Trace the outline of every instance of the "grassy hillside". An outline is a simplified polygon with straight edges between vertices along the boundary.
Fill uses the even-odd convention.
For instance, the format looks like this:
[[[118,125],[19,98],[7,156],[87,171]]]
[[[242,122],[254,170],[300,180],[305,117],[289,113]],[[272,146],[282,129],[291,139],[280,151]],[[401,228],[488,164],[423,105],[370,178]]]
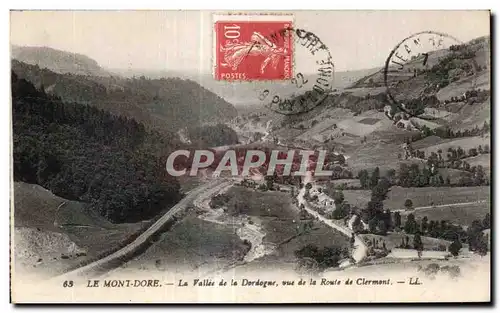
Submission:
[[[413,203],[413,207],[460,203],[465,202],[486,201],[490,201],[490,186],[464,187],[441,187],[403,188],[398,186],[394,186],[390,190],[384,203],[385,207],[393,209],[405,209],[404,204],[406,199],[411,199]]]
[[[446,156],[447,148],[460,146],[467,151],[480,145],[491,145],[489,135],[491,108],[489,93],[490,54],[489,37],[480,37],[461,46],[431,52],[426,66],[422,66],[422,60],[416,59],[409,61],[409,65],[419,67],[416,72],[405,76],[398,85],[391,86],[391,93],[405,97],[401,101],[408,104],[408,109],[418,117],[410,117],[400,114],[390,118],[392,102],[388,100],[387,89],[384,84],[383,70],[370,73],[347,88],[332,93],[316,108],[308,112],[291,116],[285,116],[248,111],[236,123],[240,129],[245,129],[245,137],[252,138],[251,130],[261,132],[264,124],[271,120],[271,138],[275,137],[281,142],[306,148],[324,148],[345,154],[347,158],[347,166],[355,173],[362,169],[372,169],[377,166],[383,169],[399,169],[400,163],[417,163],[421,166],[425,165],[427,160],[416,158],[404,159],[404,143],[411,142],[413,149],[423,150],[427,157],[441,148]],[[458,182],[462,173],[448,173],[453,184]],[[454,167],[454,169],[438,169],[442,171],[462,170]],[[249,120],[258,119],[258,125]],[[397,123],[402,117],[404,124]]]
[[[418,210],[413,213],[417,219],[422,219],[425,215],[430,220],[445,220],[460,225],[465,225],[463,226],[471,225],[472,222],[476,220],[481,220],[487,215],[485,214],[491,213],[491,204],[488,202],[484,203],[470,204],[462,206],[448,206],[424,209]]]
[[[110,222],[106,220],[102,217],[86,208],[85,204],[77,201],[71,201],[57,196],[48,190],[38,185],[21,182],[14,182],[14,225],[17,227],[34,227],[57,232],[60,231],[60,226],[67,225],[75,225],[104,228],[112,226]]]
[[[132,234],[140,229],[143,224],[112,224],[94,211],[90,209],[87,204],[77,201],[71,201],[57,196],[48,190],[38,185],[16,182],[13,184],[14,198],[14,220],[15,231],[13,235],[15,245],[14,252],[17,266],[22,270],[26,270],[45,276],[53,276],[62,273],[66,270],[77,265],[86,260],[118,246]]]

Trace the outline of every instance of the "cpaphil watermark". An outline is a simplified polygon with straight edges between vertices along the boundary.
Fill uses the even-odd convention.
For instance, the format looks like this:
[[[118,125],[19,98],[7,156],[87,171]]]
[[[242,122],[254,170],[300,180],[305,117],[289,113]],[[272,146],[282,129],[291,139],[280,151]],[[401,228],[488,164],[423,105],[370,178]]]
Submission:
[[[222,172],[227,171],[232,176],[246,177],[255,175],[268,176],[304,176],[308,175],[319,176],[331,176],[333,173],[332,169],[334,164],[338,162],[338,155],[334,153],[330,153],[325,150],[267,150],[231,149],[223,151],[218,151],[211,149],[204,150],[178,150],[170,154],[166,162],[166,169],[168,174],[175,177],[186,175],[193,176],[197,176],[200,170],[213,169],[212,176],[216,177],[220,176]]]

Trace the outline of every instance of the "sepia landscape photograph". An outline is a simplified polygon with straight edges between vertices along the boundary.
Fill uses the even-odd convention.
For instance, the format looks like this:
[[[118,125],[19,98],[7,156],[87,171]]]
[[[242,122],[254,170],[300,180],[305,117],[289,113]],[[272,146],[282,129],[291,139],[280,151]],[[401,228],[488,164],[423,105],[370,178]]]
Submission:
[[[13,301],[108,301],[211,302],[310,302],[490,301],[492,141],[490,11],[286,11],[282,12],[180,11],[10,11],[11,113],[11,292]],[[232,285],[216,290],[222,276]]]

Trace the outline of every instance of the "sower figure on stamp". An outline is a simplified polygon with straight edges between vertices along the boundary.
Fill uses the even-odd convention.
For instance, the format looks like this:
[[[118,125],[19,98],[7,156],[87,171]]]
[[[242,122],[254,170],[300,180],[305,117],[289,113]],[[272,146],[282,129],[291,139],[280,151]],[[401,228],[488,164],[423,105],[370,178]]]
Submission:
[[[283,47],[278,48],[275,44],[270,41],[258,32],[254,32],[251,37],[251,42],[233,43],[227,43],[225,47],[221,46],[221,52],[225,52],[224,59],[225,63],[220,64],[223,66],[228,66],[235,70],[237,69],[246,56],[265,56],[266,58],[262,63],[259,71],[263,74],[270,61],[273,69],[276,69],[280,58],[286,55],[287,51]]]

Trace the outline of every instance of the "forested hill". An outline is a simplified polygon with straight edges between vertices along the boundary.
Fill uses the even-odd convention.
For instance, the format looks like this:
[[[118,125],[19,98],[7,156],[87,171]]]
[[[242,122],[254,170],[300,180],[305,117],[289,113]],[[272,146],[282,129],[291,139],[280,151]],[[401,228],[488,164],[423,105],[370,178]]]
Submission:
[[[37,89],[29,82],[12,73],[13,156],[14,180],[41,185],[57,195],[67,199],[87,202],[102,215],[114,222],[132,222],[153,217],[161,210],[174,204],[181,198],[180,187],[177,180],[166,175],[164,160],[159,156],[164,156],[177,147],[177,142],[174,136],[161,135],[147,131],[144,125],[132,119],[113,115],[95,106],[70,103],[66,103]]]
[[[48,94],[59,96],[62,100],[87,104],[91,104],[115,114],[133,118],[143,123],[148,127],[162,131],[176,131],[181,128],[201,125],[205,123],[213,123],[222,122],[233,118],[237,115],[237,111],[230,103],[193,81],[176,78],[161,79],[131,78],[125,78],[114,76],[101,76],[81,75],[56,73],[48,69],[18,61],[12,59],[12,69],[18,76],[32,82],[34,86]]]
[[[12,57],[18,60],[29,64],[38,65],[43,68],[49,69],[57,73],[70,73],[80,75],[109,76],[111,74],[100,67],[96,61],[84,55],[59,50],[47,47],[31,47],[17,46],[13,45],[11,49]]]

